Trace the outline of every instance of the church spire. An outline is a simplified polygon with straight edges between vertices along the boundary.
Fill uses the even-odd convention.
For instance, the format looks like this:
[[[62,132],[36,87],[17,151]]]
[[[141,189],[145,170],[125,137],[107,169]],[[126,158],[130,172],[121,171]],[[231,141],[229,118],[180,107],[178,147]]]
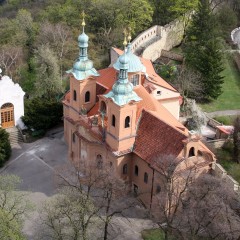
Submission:
[[[142,100],[133,90],[133,84],[129,82],[128,77],[129,62],[130,60],[128,56],[127,52],[123,51],[125,52],[119,57],[117,61],[119,69],[119,72],[118,79],[113,86],[111,91],[104,96],[112,99],[114,103],[120,106],[127,104],[131,101],[133,101],[137,102],[141,100]],[[127,44],[126,38],[126,34],[124,37],[124,43],[126,42]]]
[[[99,76],[98,72],[96,70],[93,66],[93,62],[92,61],[88,59],[88,42],[89,38],[85,33],[85,25],[86,27],[85,18],[86,15],[83,10],[82,15],[82,24],[81,22],[82,28],[82,32],[78,37],[79,56],[76,60],[71,70],[67,71],[67,73],[72,73],[74,77],[78,80],[83,80],[87,78],[89,76]]]
[[[88,46],[88,42],[89,38],[85,33],[85,24],[86,26],[85,19],[85,14],[83,10],[82,17],[82,32],[83,30],[82,34],[79,35],[78,40],[78,44],[80,51],[79,55],[80,59],[85,60],[89,59],[88,58],[88,52],[87,54]]]

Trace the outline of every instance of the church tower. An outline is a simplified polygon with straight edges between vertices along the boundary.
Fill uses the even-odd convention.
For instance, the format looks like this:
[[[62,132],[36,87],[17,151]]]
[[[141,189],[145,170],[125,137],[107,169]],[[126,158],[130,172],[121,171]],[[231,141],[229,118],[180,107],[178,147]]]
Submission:
[[[96,80],[95,76],[100,76],[96,70],[93,66],[93,62],[88,59],[88,43],[89,37],[85,33],[85,27],[84,12],[83,14],[83,19],[82,24],[83,30],[82,34],[79,35],[78,40],[78,44],[80,52],[79,51],[79,56],[76,60],[71,70],[67,71],[70,75],[70,93],[71,97],[70,102],[71,107],[77,112],[75,113],[82,114],[89,110],[95,105],[96,101]]]
[[[106,132],[106,142],[113,150],[120,151],[126,150],[132,147],[135,139],[136,133],[136,124],[137,104],[141,99],[133,90],[133,84],[128,80],[129,58],[126,51],[124,51],[123,55],[119,56],[118,63],[119,70],[118,75],[118,79],[113,86],[111,91],[105,95],[107,107],[107,114],[108,122]],[[126,37],[124,43],[126,47]]]

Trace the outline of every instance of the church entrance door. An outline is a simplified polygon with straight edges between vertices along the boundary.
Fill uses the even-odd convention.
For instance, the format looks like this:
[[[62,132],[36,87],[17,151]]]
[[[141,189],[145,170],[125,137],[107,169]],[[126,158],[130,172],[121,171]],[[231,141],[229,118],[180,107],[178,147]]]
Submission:
[[[1,124],[3,128],[9,128],[14,126],[14,108],[13,104],[9,103],[5,103],[7,104],[3,104],[0,111],[1,113]]]

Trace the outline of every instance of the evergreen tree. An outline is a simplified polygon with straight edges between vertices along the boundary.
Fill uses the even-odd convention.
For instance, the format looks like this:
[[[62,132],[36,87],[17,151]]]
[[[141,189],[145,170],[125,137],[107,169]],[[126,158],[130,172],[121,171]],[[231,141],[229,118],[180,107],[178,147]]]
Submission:
[[[192,23],[187,32],[186,39],[184,45],[184,53],[185,59],[187,66],[199,72],[201,75],[203,86],[203,90],[204,98],[207,99],[216,98],[222,93],[221,88],[223,81],[223,76],[220,75],[223,69],[222,55],[220,50],[220,46],[218,26],[214,16],[211,11],[210,5],[208,0],[200,0],[197,11],[192,18]]]
[[[9,134],[6,131],[6,130],[0,127],[0,167],[2,167],[4,163],[8,160],[11,154],[11,147],[9,138]]]

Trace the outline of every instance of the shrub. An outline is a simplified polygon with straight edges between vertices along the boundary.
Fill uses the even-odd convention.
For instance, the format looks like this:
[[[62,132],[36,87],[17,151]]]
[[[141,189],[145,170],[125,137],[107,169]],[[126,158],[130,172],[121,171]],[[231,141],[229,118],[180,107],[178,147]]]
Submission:
[[[22,119],[27,128],[38,132],[44,132],[50,128],[54,126],[60,122],[63,115],[63,108],[61,103],[55,100],[52,100],[40,98],[33,98],[35,99],[26,100],[25,103],[25,116],[22,117]]]
[[[9,137],[9,135],[4,129],[0,128],[0,167],[2,167],[4,163],[8,160],[11,154],[11,147]]]

